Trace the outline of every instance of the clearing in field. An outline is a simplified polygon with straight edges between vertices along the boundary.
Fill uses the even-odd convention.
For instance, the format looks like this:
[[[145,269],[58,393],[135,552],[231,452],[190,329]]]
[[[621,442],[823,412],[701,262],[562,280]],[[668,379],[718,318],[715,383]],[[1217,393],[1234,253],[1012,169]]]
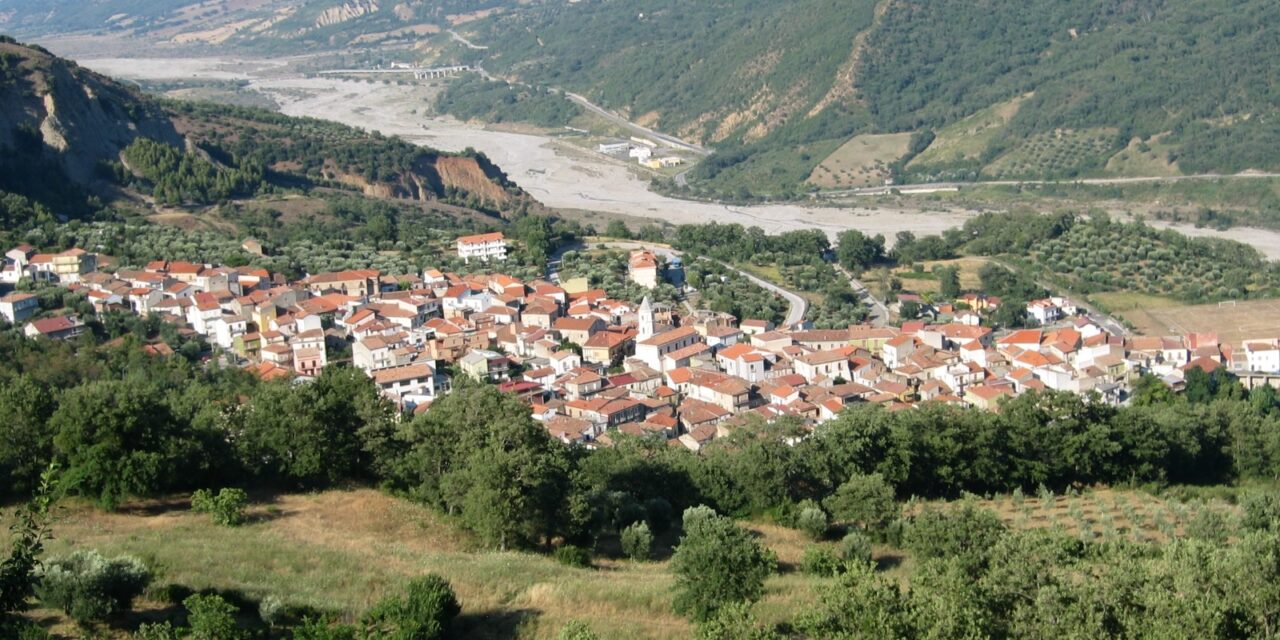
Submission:
[[[1183,335],[1189,333],[1215,333],[1222,342],[1239,349],[1244,340],[1280,338],[1280,299],[1217,303],[1202,305],[1144,305],[1122,310],[1108,306],[1118,315],[1133,325],[1138,332],[1145,335]]]
[[[893,275],[901,280],[904,290],[920,293],[929,293],[938,292],[940,285],[939,281],[931,272],[934,267],[955,267],[959,269],[958,275],[961,289],[967,291],[976,291],[981,289],[980,270],[990,260],[982,257],[964,257],[958,259],[922,262],[909,269],[905,267],[899,267],[893,271]],[[913,273],[922,273],[925,277],[911,277]]]
[[[937,165],[976,159],[980,158],[983,152],[1016,114],[1023,103],[1034,94],[1029,93],[1009,101],[988,107],[937,131],[934,141],[908,164],[909,169],[927,165]]]
[[[582,620],[603,638],[690,638],[692,631],[688,621],[672,612],[673,577],[665,560],[675,539],[669,534],[658,538],[658,561],[641,563],[597,557],[591,570],[565,566],[544,555],[478,549],[469,535],[453,526],[446,518],[421,506],[367,488],[265,498],[250,510],[250,523],[234,528],[215,526],[207,515],[191,512],[186,497],[132,504],[113,514],[73,505],[61,511],[46,555],[63,555],[73,549],[92,548],[110,556],[130,553],[157,569],[156,583],[232,592],[252,602],[273,594],[290,606],[308,606],[351,621],[384,596],[398,593],[410,579],[432,571],[449,580],[464,608],[457,624],[458,638],[554,638],[569,620]],[[787,620],[814,598],[813,588],[827,580],[800,574],[795,568],[810,542],[798,531],[765,523],[743,523],[779,556],[781,571],[767,582],[765,596],[754,611],[768,624]],[[144,599],[124,627],[153,619],[168,604]],[[32,614],[44,620],[61,620],[59,613],[40,609]],[[75,635],[72,624],[59,622],[54,631]],[[126,637],[122,629],[112,637]]]
[[[1135,138],[1123,149],[1109,159],[1106,165],[1107,173],[1121,176],[1165,176],[1178,175],[1180,171],[1176,162],[1169,158],[1177,149],[1161,142],[1169,134],[1165,133],[1154,136],[1146,142]]]
[[[890,177],[888,165],[907,154],[911,133],[891,134],[871,134],[855,136],[837,149],[817,166],[808,177],[807,182],[823,188],[850,188],[880,186]]]

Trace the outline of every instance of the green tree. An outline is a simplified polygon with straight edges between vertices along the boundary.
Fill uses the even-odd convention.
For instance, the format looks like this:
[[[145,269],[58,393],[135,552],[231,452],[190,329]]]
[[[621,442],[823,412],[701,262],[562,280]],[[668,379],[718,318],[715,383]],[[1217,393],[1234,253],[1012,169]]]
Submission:
[[[43,551],[45,541],[50,537],[50,510],[56,499],[58,483],[56,479],[57,467],[49,467],[44,472],[32,498],[15,512],[10,529],[11,539],[9,553],[0,564],[0,631],[12,615],[24,610],[38,583],[36,572],[40,567],[39,558]]]
[[[642,521],[633,523],[624,529],[620,535],[620,541],[624,554],[635,561],[643,561],[648,559],[652,553],[653,536],[647,523]]]
[[[764,547],[747,532],[727,517],[712,515],[685,519],[685,531],[671,561],[672,569],[676,577],[675,609],[679,613],[690,616],[698,622],[713,618],[722,607],[735,603],[754,602],[762,596],[765,579],[774,572],[776,561],[773,553]]]
[[[462,610],[448,581],[433,573],[410,581],[403,595],[389,597],[375,605],[363,618],[364,636],[390,640],[433,640],[445,637],[453,621]]]
[[[30,494],[39,482],[41,474],[53,457],[53,437],[48,422],[56,407],[50,387],[39,384],[26,374],[9,379],[0,379],[0,478],[8,479],[4,488],[0,488],[0,497],[12,498]]]
[[[883,236],[869,237],[857,230],[847,230],[840,233],[837,237],[837,245],[836,254],[840,264],[852,271],[859,272],[868,268],[883,260],[885,255],[885,240]]]
[[[132,495],[147,496],[174,488],[192,480],[191,469],[200,469],[203,449],[195,435],[176,421],[160,393],[151,386],[139,382],[97,381],[73,388],[67,392],[50,420],[50,426],[56,433],[54,441],[59,457],[65,465],[67,487],[107,508],[113,508],[123,499]]]
[[[403,481],[421,498],[460,515],[462,523],[488,543],[503,549],[546,542],[571,520],[565,516],[570,491],[568,451],[530,417],[529,408],[517,398],[487,385],[458,389],[432,406],[426,415],[411,423],[408,436],[413,448],[401,465]]]
[[[193,494],[191,502],[193,511],[211,514],[215,524],[235,527],[245,522],[245,513],[248,503],[248,496],[242,489],[234,488],[223,488],[215,495],[211,491],[202,489],[197,491]]]
[[[868,532],[880,532],[892,521],[897,518],[899,510],[895,500],[894,490],[879,473],[853,475],[837,489],[835,493],[827,498],[824,503],[838,521],[853,524]]]
[[[961,288],[957,267],[942,267],[936,269],[940,287],[940,294],[947,300],[955,300],[961,294]]]

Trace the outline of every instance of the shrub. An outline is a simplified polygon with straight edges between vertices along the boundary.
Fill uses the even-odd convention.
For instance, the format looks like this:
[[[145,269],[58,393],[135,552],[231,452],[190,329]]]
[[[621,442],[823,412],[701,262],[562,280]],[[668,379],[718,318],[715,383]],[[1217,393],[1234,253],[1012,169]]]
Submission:
[[[264,623],[273,628],[278,626],[285,620],[287,613],[287,609],[283,601],[278,597],[274,595],[268,595],[262,599],[259,605],[259,616]]]
[[[582,568],[587,568],[591,566],[591,559],[590,552],[586,549],[578,546],[566,544],[555,549],[553,555],[555,560],[567,566]]]
[[[866,564],[872,560],[872,546],[870,540],[863,534],[857,531],[846,534],[840,543],[840,557],[846,563],[853,563]]]
[[[226,526],[237,526],[245,522],[245,513],[248,503],[247,495],[243,490],[236,488],[223,488],[215,496],[211,491],[202,489],[194,492],[191,503],[193,511],[211,514],[215,524]]]
[[[715,510],[710,507],[703,505],[687,508],[682,515],[682,527],[686,531],[702,522],[719,517]]]
[[[180,635],[177,629],[172,626],[168,621],[163,623],[152,623],[142,624],[137,631],[132,634],[132,640],[179,640]]]
[[[379,603],[364,616],[365,637],[378,638],[386,640],[433,640],[444,637],[453,621],[461,610],[455,594],[447,580],[435,574],[430,574],[410,582],[404,596],[387,598]]]
[[[644,522],[636,522],[622,531],[620,538],[621,547],[625,555],[636,561],[643,561],[648,559],[651,553],[653,537],[648,525]]]
[[[833,551],[825,547],[817,546],[811,546],[806,548],[801,561],[801,571],[807,574],[822,577],[831,577],[837,575],[842,570],[842,562]]]
[[[116,613],[130,609],[135,598],[142,593],[152,578],[150,570],[138,559],[128,556],[122,556],[110,559],[93,550],[80,550],[65,558],[56,558],[45,563],[38,571],[39,584],[36,589],[37,596],[46,606],[59,609],[80,623],[103,620]]]
[[[959,509],[937,510],[927,510],[912,518],[903,531],[903,545],[920,559],[954,558],[967,570],[977,570],[985,567],[991,547],[1004,535],[1004,526],[994,513],[966,504]]]
[[[795,519],[795,526],[813,540],[819,540],[824,537],[829,525],[826,513],[814,503],[800,509]]]
[[[1252,492],[1246,494],[1241,498],[1240,505],[1242,509],[1241,526],[1246,530],[1252,531],[1271,530],[1280,526],[1280,496],[1274,493]]]
[[[557,637],[557,640],[598,640],[599,636],[592,631],[585,623],[577,620],[572,620],[562,628]]]
[[[292,629],[292,640],[356,640],[356,629],[348,625],[336,624],[328,620],[320,618],[305,618],[301,625]]]
[[[195,594],[182,601],[188,612],[189,635],[194,640],[232,640],[241,637],[235,618],[238,608],[220,596],[213,594]]]

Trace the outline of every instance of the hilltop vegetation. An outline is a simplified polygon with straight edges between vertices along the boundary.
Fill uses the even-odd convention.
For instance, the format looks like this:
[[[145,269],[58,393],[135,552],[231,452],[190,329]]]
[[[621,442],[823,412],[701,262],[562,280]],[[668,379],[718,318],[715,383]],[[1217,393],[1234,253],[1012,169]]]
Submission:
[[[1267,61],[1280,45],[1266,26],[1280,20],[1280,8],[1267,1],[1158,2],[1109,0],[970,3],[954,0],[926,3],[891,1],[759,3],[743,2],[688,3],[590,0],[577,3],[544,2],[467,25],[474,39],[491,48],[483,54],[485,68],[540,85],[564,87],[585,94],[605,106],[715,147],[720,153],[696,172],[710,188],[728,193],[739,187],[774,193],[799,189],[812,170],[853,134],[935,132],[1005,104],[1001,117],[976,130],[938,138],[938,144],[962,148],[958,151],[928,150],[899,177],[920,180],[988,177],[1061,178],[1108,173],[1107,160],[1132,144],[1150,145],[1158,135],[1168,163],[1190,173],[1278,167],[1277,70]]]
[[[181,102],[161,102],[44,51],[5,39],[0,44],[7,90],[0,95],[0,240],[15,242],[38,230],[43,238],[59,238],[63,232],[54,225],[60,219],[116,221],[144,216],[150,204],[196,208],[192,219],[233,227],[282,244],[291,238],[325,242],[344,232],[386,248],[419,235],[413,228],[426,222],[447,232],[476,227],[475,220],[459,221],[451,219],[488,217],[491,225],[501,224],[501,216],[517,217],[537,206],[483,155],[470,151],[448,154],[342,125],[312,119],[292,118],[260,109]],[[291,197],[319,203],[319,216],[291,220],[252,203],[260,197]],[[220,261],[238,252],[227,252],[206,258]],[[93,247],[99,239],[81,238]]]

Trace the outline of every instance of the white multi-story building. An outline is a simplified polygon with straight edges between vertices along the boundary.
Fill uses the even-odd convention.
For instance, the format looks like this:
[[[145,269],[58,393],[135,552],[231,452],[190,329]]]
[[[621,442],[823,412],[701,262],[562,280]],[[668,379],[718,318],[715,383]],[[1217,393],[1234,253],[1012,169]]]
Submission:
[[[1249,371],[1271,373],[1280,372],[1280,341],[1274,340],[1262,340],[1258,341],[1249,341],[1244,344],[1247,359],[1246,364]]]
[[[474,258],[484,261],[506,259],[507,245],[503,232],[495,232],[461,237],[456,240],[457,254],[467,262]]]

